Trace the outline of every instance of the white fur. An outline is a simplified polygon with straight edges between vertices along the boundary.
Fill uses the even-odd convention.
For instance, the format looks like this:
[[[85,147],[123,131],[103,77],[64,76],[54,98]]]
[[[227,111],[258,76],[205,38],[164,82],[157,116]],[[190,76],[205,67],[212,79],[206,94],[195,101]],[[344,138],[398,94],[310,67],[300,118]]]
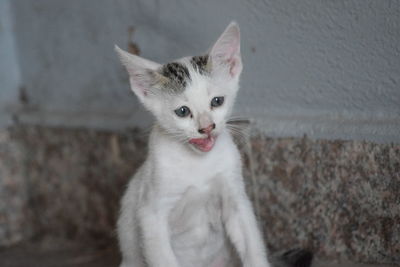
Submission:
[[[244,188],[240,155],[225,125],[235,99],[241,67],[239,30],[236,24],[231,23],[210,51],[210,55],[213,61],[213,71],[208,77],[198,74],[191,68],[187,58],[179,60],[189,68],[191,81],[182,95],[173,96],[142,93],[152,89],[147,87],[139,61],[122,51],[118,51],[130,74],[132,88],[139,98],[155,116],[157,121],[150,135],[148,157],[130,182],[122,201],[121,214],[118,223],[118,235],[123,258],[121,267],[233,267],[237,266],[256,267],[268,267],[265,249],[250,202],[247,197]],[[217,125],[213,133],[217,138],[214,146],[210,152],[200,152],[187,142],[191,138],[205,137],[196,130],[213,121]],[[175,115],[173,110],[183,105],[188,106],[192,112],[193,117],[181,118]],[[225,96],[224,105],[210,109],[210,100],[216,96]],[[148,65],[143,68],[156,70]]]

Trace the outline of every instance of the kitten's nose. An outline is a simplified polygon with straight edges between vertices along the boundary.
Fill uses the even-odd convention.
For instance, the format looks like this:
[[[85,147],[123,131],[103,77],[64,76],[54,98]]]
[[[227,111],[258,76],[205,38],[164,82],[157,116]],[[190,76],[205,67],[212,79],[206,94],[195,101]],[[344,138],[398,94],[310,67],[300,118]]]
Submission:
[[[215,123],[212,123],[212,124],[205,128],[202,128],[198,130],[199,133],[204,134],[204,133],[208,134],[214,129],[215,129],[216,126]]]

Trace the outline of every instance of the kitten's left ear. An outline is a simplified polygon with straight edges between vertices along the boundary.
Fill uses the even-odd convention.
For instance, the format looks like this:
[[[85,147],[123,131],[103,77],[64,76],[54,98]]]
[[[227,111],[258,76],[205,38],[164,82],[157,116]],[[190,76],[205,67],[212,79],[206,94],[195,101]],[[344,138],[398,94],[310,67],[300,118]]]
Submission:
[[[151,61],[124,51],[117,46],[114,47],[119,56],[121,61],[126,68],[129,74],[130,79],[130,83],[132,91],[137,95],[139,99],[148,109],[152,110],[153,106],[154,106],[153,97],[157,92],[156,87],[157,84],[163,82],[166,78],[157,72],[157,70],[161,65],[157,63]]]
[[[236,22],[231,22],[213,46],[211,50],[210,55],[212,62],[213,69],[215,70],[215,68],[219,69],[223,68],[224,71],[228,71],[230,76],[233,78],[238,78],[242,70],[242,65],[240,49],[240,30]]]

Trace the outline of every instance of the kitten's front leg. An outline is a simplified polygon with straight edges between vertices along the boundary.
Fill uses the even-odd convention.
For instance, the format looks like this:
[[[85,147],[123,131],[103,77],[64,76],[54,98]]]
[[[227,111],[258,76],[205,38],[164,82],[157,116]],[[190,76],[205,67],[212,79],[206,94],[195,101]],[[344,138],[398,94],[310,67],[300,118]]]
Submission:
[[[240,257],[244,267],[271,267],[267,259],[265,246],[253,211],[252,205],[245,193],[242,176],[240,179],[236,180],[234,185],[228,185],[224,187],[223,198],[223,217],[227,234]]]
[[[168,221],[166,216],[160,212],[156,211],[150,207],[143,207],[140,211],[139,219],[141,232],[143,241],[143,253],[148,267],[180,267],[171,246],[170,237],[169,239]]]

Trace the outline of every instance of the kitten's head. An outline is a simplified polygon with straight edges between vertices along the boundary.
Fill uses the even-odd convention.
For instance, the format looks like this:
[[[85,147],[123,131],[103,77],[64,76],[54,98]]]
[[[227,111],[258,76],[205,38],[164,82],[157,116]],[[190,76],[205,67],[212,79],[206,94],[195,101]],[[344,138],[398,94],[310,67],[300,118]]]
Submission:
[[[242,70],[242,65],[240,51],[240,32],[236,23],[231,23],[215,43],[207,54],[201,56],[187,57],[162,65],[128,53],[116,47],[118,53],[129,74],[131,87],[140,100],[148,110],[154,114],[160,126],[169,134],[177,140],[201,151],[206,152],[211,150],[219,134],[225,129],[227,119],[230,115],[238,88],[239,77]]]

